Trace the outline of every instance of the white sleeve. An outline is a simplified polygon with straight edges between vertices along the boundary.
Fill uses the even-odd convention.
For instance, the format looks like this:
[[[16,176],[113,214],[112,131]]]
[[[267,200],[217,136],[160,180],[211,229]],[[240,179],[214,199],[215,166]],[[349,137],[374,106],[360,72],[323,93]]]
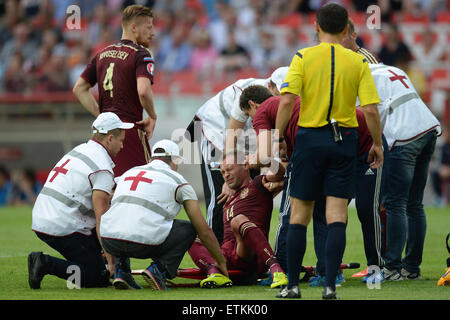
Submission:
[[[240,90],[236,90],[238,91],[235,96],[234,101],[231,112],[231,116],[236,120],[244,123],[247,121],[248,117],[240,108],[239,103],[241,92]]]
[[[100,170],[102,171],[97,171],[89,175],[89,180],[91,184],[92,188],[92,190],[101,190],[109,194],[111,194],[115,184],[114,180],[114,176],[110,171],[104,170]]]
[[[178,203],[182,204],[184,201],[189,200],[198,200],[195,191],[192,186],[188,183],[185,183],[178,186],[175,192],[175,198]]]

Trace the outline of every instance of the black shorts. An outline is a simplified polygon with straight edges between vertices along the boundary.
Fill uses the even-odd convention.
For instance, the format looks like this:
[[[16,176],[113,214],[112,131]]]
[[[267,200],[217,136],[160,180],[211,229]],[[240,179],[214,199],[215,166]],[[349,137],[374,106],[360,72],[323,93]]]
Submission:
[[[292,165],[291,187],[290,196],[303,200],[309,201],[316,200],[324,195],[350,199],[354,197],[355,193],[355,180],[358,143],[357,128],[345,128],[341,127],[341,132],[343,141],[339,143],[334,142],[331,129],[329,126],[318,128],[307,128],[299,127],[296,135],[294,152],[291,159]]]

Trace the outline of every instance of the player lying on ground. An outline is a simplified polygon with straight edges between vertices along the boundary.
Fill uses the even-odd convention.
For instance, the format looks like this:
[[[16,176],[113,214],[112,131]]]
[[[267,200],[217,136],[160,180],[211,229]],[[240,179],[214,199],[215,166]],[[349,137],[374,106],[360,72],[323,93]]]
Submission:
[[[276,288],[287,284],[287,277],[275,257],[268,241],[268,237],[273,206],[273,193],[267,190],[263,185],[263,175],[258,176],[251,180],[248,163],[244,161],[246,156],[236,151],[230,151],[224,155],[221,165],[221,170],[223,177],[229,188],[235,191],[234,195],[224,204],[223,216],[224,228],[224,240],[221,248],[227,262],[227,269],[234,270],[253,271],[263,275],[269,270],[274,280],[270,288]],[[200,283],[200,287],[224,287],[229,283],[214,264],[214,260],[203,245],[198,237],[188,252],[196,265],[209,276]],[[277,179],[283,179],[281,174]]]

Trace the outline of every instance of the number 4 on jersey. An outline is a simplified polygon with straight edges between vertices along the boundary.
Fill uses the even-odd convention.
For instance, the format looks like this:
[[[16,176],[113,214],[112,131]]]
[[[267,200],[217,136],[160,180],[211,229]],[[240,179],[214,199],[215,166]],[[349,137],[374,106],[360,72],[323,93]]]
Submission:
[[[106,74],[103,83],[103,89],[106,91],[110,91],[110,96],[112,99],[113,95],[113,82],[112,80],[114,68],[114,63],[110,63],[108,69],[106,70]]]

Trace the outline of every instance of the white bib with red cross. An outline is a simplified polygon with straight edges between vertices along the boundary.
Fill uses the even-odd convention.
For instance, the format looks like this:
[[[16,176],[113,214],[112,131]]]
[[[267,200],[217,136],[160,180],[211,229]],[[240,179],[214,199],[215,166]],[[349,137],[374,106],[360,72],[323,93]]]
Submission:
[[[106,172],[111,177],[110,190],[114,184],[114,179],[113,170],[114,164],[107,150],[98,142],[93,139],[76,147],[62,158],[56,165],[49,174],[43,188],[38,196],[32,211],[32,230],[54,236],[65,236],[76,232],[90,236],[96,225],[95,215],[92,202],[93,181],[92,179],[95,174]],[[101,189],[111,194],[107,187]]]
[[[117,181],[117,186],[112,200],[110,209],[101,217],[100,232],[102,238],[115,239],[150,245],[157,245],[162,243],[167,237],[172,227],[173,221],[179,212],[185,200],[198,200],[195,192],[191,185],[179,174],[170,168],[168,164],[160,160],[154,160],[146,165],[133,168],[124,173]]]

